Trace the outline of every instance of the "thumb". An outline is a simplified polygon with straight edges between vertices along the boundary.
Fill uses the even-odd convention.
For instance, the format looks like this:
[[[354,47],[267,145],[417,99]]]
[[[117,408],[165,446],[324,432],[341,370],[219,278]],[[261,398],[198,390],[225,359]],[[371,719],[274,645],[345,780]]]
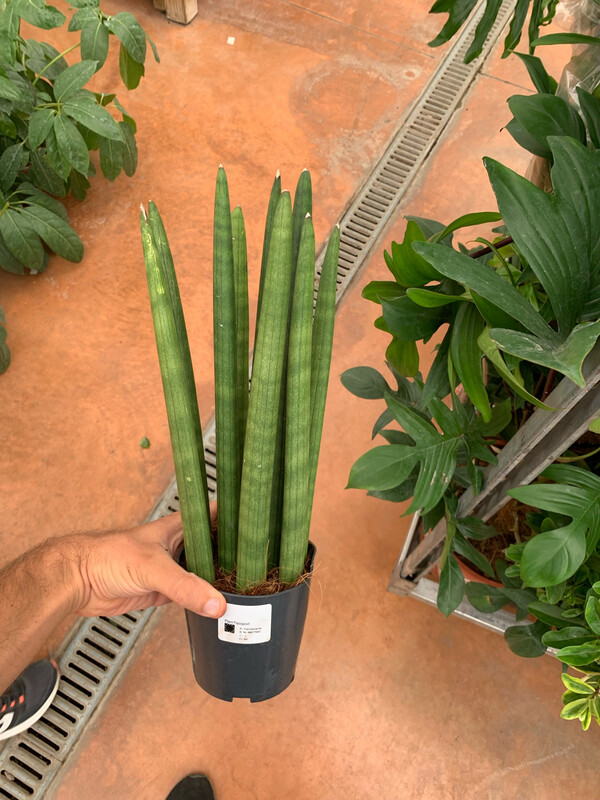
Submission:
[[[188,572],[176,564],[165,551],[161,551],[161,557],[154,562],[147,577],[149,588],[164,595],[177,604],[199,615],[217,618],[222,616],[226,610],[226,601],[223,595],[206,581],[192,573]]]

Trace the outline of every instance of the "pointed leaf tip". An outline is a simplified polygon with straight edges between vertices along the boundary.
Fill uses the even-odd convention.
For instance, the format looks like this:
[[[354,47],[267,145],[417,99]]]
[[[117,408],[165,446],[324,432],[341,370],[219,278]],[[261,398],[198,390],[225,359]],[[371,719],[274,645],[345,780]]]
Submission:
[[[281,175],[279,168],[276,172],[276,174],[275,178],[278,179],[282,176]]]
[[[140,211],[145,221],[147,221],[147,216],[145,208],[143,204],[144,203],[140,203]]]
[[[309,219],[311,218],[311,214],[307,212],[306,216],[305,214],[305,219]]]

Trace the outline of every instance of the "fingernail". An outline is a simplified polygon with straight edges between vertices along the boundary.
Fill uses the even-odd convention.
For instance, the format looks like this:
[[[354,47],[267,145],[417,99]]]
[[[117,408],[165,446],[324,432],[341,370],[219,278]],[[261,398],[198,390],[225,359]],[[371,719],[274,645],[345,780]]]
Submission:
[[[206,616],[213,617],[218,616],[221,604],[219,599],[213,598],[208,600],[205,604],[203,608],[203,612]]]

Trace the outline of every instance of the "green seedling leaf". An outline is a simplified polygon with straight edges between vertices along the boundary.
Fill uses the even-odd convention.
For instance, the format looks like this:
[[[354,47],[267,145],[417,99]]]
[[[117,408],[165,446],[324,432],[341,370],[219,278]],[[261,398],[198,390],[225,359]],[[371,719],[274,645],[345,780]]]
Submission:
[[[132,90],[138,87],[141,79],[145,73],[145,69],[144,64],[137,61],[131,57],[127,49],[121,44],[119,52],[119,67],[122,80],[127,89]]]
[[[585,610],[585,618],[588,625],[594,633],[600,636],[600,600],[592,596],[589,596],[586,603]]]
[[[577,719],[589,712],[589,700],[586,698],[576,700],[572,701],[563,707],[560,716],[564,719]]]
[[[440,242],[450,234],[462,228],[499,221],[503,217],[497,212],[477,212],[464,215],[455,220],[442,230],[437,233],[429,240],[436,243]]]
[[[95,18],[91,19],[83,24],[81,31],[81,55],[83,59],[94,61],[97,63],[96,71],[100,69],[105,63],[109,49],[109,31],[104,22],[95,15]]]
[[[568,673],[562,673],[561,678],[566,689],[578,695],[594,695],[596,690],[585,680],[569,675]]]
[[[65,102],[62,107],[63,113],[90,130],[105,138],[119,142],[123,142],[123,136],[122,129],[117,122],[108,111],[91,98],[84,97],[82,98],[74,98]]]
[[[116,14],[116,15],[105,20],[105,24],[108,29],[117,36],[130,57],[133,61],[143,64],[146,54],[146,35],[137,20],[131,13],[124,11]]]
[[[372,281],[365,286],[362,292],[362,297],[373,302],[380,304],[382,298],[390,299],[402,296],[406,293],[406,290],[395,282],[389,281]]]
[[[341,377],[341,381],[346,389],[356,396],[365,399],[383,399],[386,392],[391,391],[390,387],[385,379],[378,371],[371,367],[365,366],[361,366],[349,369],[342,373]]]
[[[600,645],[591,643],[584,643],[586,644],[574,645],[561,648],[557,653],[557,658],[564,663],[568,664],[575,667],[588,665],[600,658]]]
[[[600,38],[593,36],[575,33],[556,33],[546,35],[536,39],[531,42],[532,47],[547,45],[563,44],[578,45],[600,45]]]
[[[147,437],[143,437],[141,441],[140,442],[140,446],[144,449],[149,449],[151,445],[150,441]]]
[[[546,652],[546,648],[542,641],[542,634],[548,630],[548,626],[542,622],[535,622],[537,623],[509,626],[504,633],[504,638],[512,652],[522,657],[529,658],[534,658],[542,655]]]
[[[427,44],[431,47],[436,47],[445,43],[451,39],[462,26],[469,16],[476,4],[476,0],[436,0],[429,13],[442,13],[447,12],[449,16],[447,21],[435,39]]]
[[[83,60],[67,68],[58,76],[54,84],[54,92],[55,98],[58,102],[65,101],[78,92],[91,78],[97,70],[98,65],[96,61],[87,60]]]
[[[538,93],[544,93],[554,95],[558,85],[556,80],[548,74],[540,58],[536,56],[528,54],[516,52],[515,55],[521,59],[527,69],[529,75]]]
[[[564,627],[558,630],[546,632],[543,636],[543,643],[548,647],[559,649],[566,647],[587,643],[597,638],[595,635],[591,634],[588,629],[580,626],[573,626],[571,627]]]
[[[463,598],[465,590],[465,581],[459,565],[454,556],[450,555],[446,560],[441,572],[437,601],[437,608],[447,617],[453,613],[460,604]]]
[[[585,525],[579,522],[573,522],[567,526],[537,535],[527,542],[523,552],[520,565],[522,578],[525,585],[536,587],[554,586],[571,577],[583,562],[586,554]]]
[[[600,322],[587,322],[576,326],[565,341],[557,346],[552,346],[533,335],[506,330],[492,329],[489,334],[491,341],[504,351],[521,359],[542,365],[561,373],[583,388],[585,384],[582,369],[584,360],[592,349],[600,335]]]
[[[396,487],[403,483],[411,473],[417,461],[417,454],[414,447],[403,445],[382,445],[368,451],[359,458],[352,467],[346,488],[353,488],[366,489],[370,491],[385,491]]]

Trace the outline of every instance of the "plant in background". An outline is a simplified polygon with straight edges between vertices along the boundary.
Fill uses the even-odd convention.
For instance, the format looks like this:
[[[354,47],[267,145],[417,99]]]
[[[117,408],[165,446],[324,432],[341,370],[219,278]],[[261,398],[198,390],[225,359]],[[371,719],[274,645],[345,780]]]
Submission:
[[[248,289],[244,222],[240,207],[231,212],[225,171],[220,167],[217,178],[214,225],[214,280],[215,413],[217,450],[218,520],[215,567],[223,573],[235,573],[237,589],[240,593],[264,582],[271,568],[278,567],[278,579],[288,586],[304,574],[314,489],[332,347],[339,240],[339,228],[333,230],[325,255],[314,312],[315,249],[310,174],[302,172],[292,206],[289,192],[282,192],[279,175],[275,180],[270,198],[265,232],[250,392],[248,391],[249,357]],[[171,253],[158,211],[151,202],[147,217],[142,214],[142,233],[149,289],[181,505],[187,566],[197,574],[213,583],[215,571],[201,428],[188,342]]]
[[[345,372],[341,379],[349,390],[361,397],[384,398],[388,407],[375,425],[373,436],[380,434],[389,442],[365,453],[352,468],[348,485],[397,502],[413,497],[409,511],[421,510],[425,532],[446,516],[447,536],[443,554],[438,605],[445,614],[451,613],[464,597],[465,581],[454,556],[468,550],[469,524],[455,518],[457,496],[469,486],[477,494],[483,482],[482,466],[495,462],[495,452],[511,439],[536,406],[546,407],[545,400],[560,373],[583,387],[582,363],[600,335],[599,211],[600,153],[568,137],[548,137],[554,160],[552,169],[553,193],[547,194],[502,165],[489,159],[485,162],[504,223],[499,241],[478,238],[479,246],[471,251],[452,248],[451,234],[460,227],[499,219],[495,212],[467,215],[446,226],[410,217],[403,243],[393,245],[385,260],[395,280],[371,282],[362,295],[382,306],[382,316],[374,324],[392,336],[385,358],[400,382],[394,394],[378,371],[363,367]],[[426,341],[446,329],[426,381],[420,377],[416,340]],[[394,419],[403,431],[387,428]],[[478,529],[472,539],[486,534]],[[440,402],[449,395],[450,404]]]
[[[80,200],[84,198],[95,169],[89,153],[98,150],[101,170],[112,181],[123,171],[131,177],[137,166],[136,124],[114,95],[89,91],[84,87],[107,60],[110,36],[116,36],[120,42],[119,66],[122,79],[128,89],[136,88],[144,72],[147,36],[133,15],[124,11],[113,16],[103,13],[96,0],[75,0],[70,4],[75,8],[68,25],[69,31],[79,31],[79,42],[61,53],[49,42],[23,38],[20,27],[23,21],[43,30],[51,30],[63,26],[67,20],[63,13],[41,0],[0,0],[0,266],[7,271],[22,274],[27,270],[37,274],[45,269],[51,251],[75,263],[83,256],[83,243],[69,224],[66,211],[60,200],[70,193]],[[5,341],[7,332],[2,327],[0,372],[8,366],[10,355]],[[78,50],[81,59],[70,66],[65,57]],[[118,121],[111,111],[122,117]]]
[[[529,15],[527,29],[529,52],[533,54],[537,46],[551,44],[596,45],[597,41],[596,37],[577,32],[553,34],[539,37],[540,28],[548,25],[553,21],[559,4],[559,0],[517,0],[507,35],[504,42],[503,59],[511,54],[520,43],[526,21]],[[453,38],[464,25],[477,5],[478,0],[436,0],[429,13],[448,13],[448,19],[434,40],[429,42],[429,46],[436,47],[444,44]],[[474,38],[464,57],[464,62],[468,63],[480,55],[486,39],[498,17],[502,4],[502,0],[486,0],[486,8],[477,26]],[[592,12],[589,16],[593,19],[594,0],[590,0],[590,8]],[[578,9],[578,13],[585,15],[585,2],[580,4],[584,9]]]
[[[513,562],[510,566],[502,562],[500,570],[503,586],[499,588],[469,581],[466,588],[467,597],[474,607],[484,613],[492,613],[507,605],[517,606],[517,620],[534,620],[507,628],[505,638],[511,650],[518,655],[531,658],[543,655],[548,647],[557,648],[557,656],[566,669],[570,666],[585,675],[583,680],[563,673],[563,681],[567,690],[563,696],[563,719],[580,719],[584,731],[594,718],[600,724],[600,550],[600,479],[596,474],[597,460],[595,451],[582,461],[580,456],[566,456],[563,460],[568,462],[576,458],[582,466],[558,462],[545,470],[538,482],[508,491],[510,496],[534,509],[526,517],[533,536],[526,541],[512,545],[506,549],[506,557]]]

